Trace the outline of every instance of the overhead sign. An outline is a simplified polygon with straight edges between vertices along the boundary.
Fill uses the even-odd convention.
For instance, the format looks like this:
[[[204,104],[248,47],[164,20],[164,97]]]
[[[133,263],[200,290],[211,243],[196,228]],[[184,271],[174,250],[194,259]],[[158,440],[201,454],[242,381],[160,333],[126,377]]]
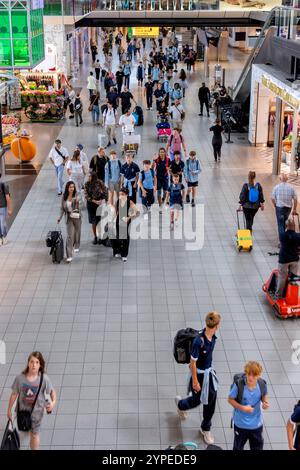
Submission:
[[[294,108],[298,109],[300,106],[300,99],[294,96],[288,91],[275,83],[269,78],[268,77],[263,75],[262,78],[262,84],[271,91],[277,96],[290,105]]]
[[[145,38],[154,37],[158,37],[159,35],[159,27],[133,27],[132,30],[132,35],[138,37]]]

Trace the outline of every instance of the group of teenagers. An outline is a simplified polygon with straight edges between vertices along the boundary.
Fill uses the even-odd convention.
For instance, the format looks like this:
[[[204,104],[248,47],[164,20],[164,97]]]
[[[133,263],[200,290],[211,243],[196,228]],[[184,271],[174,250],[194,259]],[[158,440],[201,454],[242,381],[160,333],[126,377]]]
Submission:
[[[82,207],[86,204],[89,222],[92,226],[93,236],[93,244],[106,244],[109,236],[114,256],[127,261],[130,237],[129,228],[132,220],[141,214],[136,205],[138,191],[140,196],[143,209],[143,217],[147,220],[156,196],[160,212],[164,209],[170,210],[170,223],[171,231],[177,223],[185,201],[194,207],[197,194],[198,182],[201,166],[195,151],[190,151],[188,158],[184,162],[180,151],[169,152],[170,157],[163,146],[151,160],[147,159],[143,160],[142,169],[134,160],[134,154],[130,152],[126,153],[124,162],[119,159],[115,150],[111,150],[108,157],[103,147],[99,147],[96,155],[89,161],[82,145],[78,144],[71,159],[58,138],[50,152],[49,157],[55,169],[57,177],[58,195],[62,196],[61,209],[58,224],[65,215],[67,231],[66,252],[67,256],[66,261],[71,262],[73,258],[73,253],[79,253],[82,219],[81,213]],[[113,228],[113,235],[109,233],[103,234],[102,226],[100,237],[98,225],[104,211],[108,211],[111,222],[106,230]],[[68,181],[64,187],[64,176],[65,172],[68,177]]]

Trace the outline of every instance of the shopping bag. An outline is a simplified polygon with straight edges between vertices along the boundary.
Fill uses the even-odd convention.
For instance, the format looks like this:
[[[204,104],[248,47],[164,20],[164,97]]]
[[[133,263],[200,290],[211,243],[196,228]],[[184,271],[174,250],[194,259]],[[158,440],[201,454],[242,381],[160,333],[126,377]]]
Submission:
[[[19,450],[20,448],[20,440],[18,432],[16,428],[14,428],[12,421],[8,420],[4,433],[1,444],[0,450]]]

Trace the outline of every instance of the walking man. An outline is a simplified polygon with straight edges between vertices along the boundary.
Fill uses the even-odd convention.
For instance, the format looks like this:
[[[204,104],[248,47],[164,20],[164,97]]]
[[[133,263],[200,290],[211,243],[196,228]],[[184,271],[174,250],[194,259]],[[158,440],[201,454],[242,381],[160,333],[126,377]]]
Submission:
[[[114,110],[112,103],[108,102],[107,107],[103,114],[103,127],[105,128],[108,139],[107,147],[111,146],[111,141],[113,140],[115,144],[117,143],[116,138],[116,118],[117,112],[115,108]]]
[[[280,176],[281,183],[275,186],[272,192],[272,202],[275,208],[278,228],[278,232],[279,238],[285,231],[286,226],[286,222],[292,211],[292,215],[297,215],[296,208],[297,210],[297,195],[295,189],[288,182],[288,175],[282,173]]]
[[[51,150],[49,154],[49,158],[55,168],[56,173],[57,177],[57,186],[58,196],[62,195],[64,182],[63,180],[64,170],[64,166],[66,161],[69,157],[69,154],[67,149],[63,147],[62,148],[62,143],[60,139],[55,140],[55,144]]]
[[[201,424],[200,432],[203,436],[204,440],[207,444],[214,444],[214,438],[210,430],[212,424],[212,420],[215,410],[217,395],[218,382],[215,371],[212,366],[213,352],[217,338],[215,334],[220,327],[221,315],[217,312],[211,312],[207,314],[205,321],[206,326],[193,341],[191,350],[190,369],[191,378],[189,384],[188,392],[192,392],[192,395],[184,399],[177,395],[175,401],[180,418],[185,419],[187,416],[187,411],[203,404],[203,420]]]
[[[207,111],[207,115],[208,117],[210,116],[209,111],[210,91],[208,87],[205,86],[207,85],[203,82],[201,87],[199,89],[198,93],[198,97],[200,104],[200,112],[199,116],[203,116],[203,106],[205,105]]]

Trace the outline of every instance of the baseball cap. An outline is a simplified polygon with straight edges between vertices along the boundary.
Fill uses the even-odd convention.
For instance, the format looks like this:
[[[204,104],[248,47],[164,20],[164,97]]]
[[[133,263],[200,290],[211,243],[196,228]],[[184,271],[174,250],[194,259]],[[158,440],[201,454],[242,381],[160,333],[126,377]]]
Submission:
[[[81,144],[77,144],[76,146],[79,150],[83,150],[83,145]]]

